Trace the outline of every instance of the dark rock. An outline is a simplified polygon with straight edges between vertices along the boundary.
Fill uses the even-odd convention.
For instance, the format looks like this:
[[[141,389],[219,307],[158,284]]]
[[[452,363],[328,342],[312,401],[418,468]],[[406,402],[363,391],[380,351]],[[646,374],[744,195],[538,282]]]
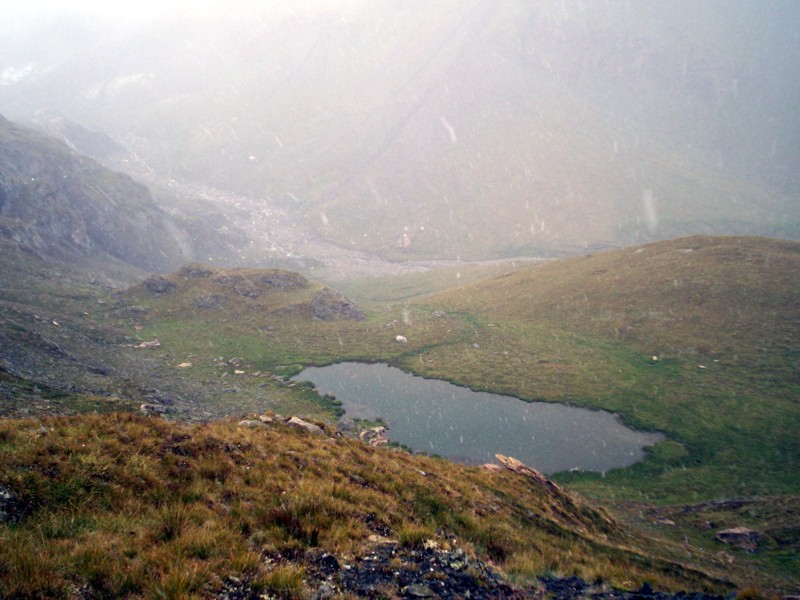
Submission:
[[[370,512],[364,516],[363,521],[369,530],[384,537],[388,537],[392,535],[392,529],[386,524],[378,518],[374,512]],[[347,476],[355,483],[362,485],[366,484],[366,480],[360,477],[353,475]],[[356,478],[360,479],[362,481],[358,481]]]
[[[267,288],[272,288],[284,290],[291,289],[301,289],[308,286],[308,282],[304,276],[297,272],[275,269],[264,273],[252,279],[254,282]]]
[[[479,561],[467,558],[465,553],[445,551],[432,547],[414,550],[401,548],[394,544],[380,544],[371,552],[358,558],[353,564],[345,565],[337,575],[337,582],[342,590],[360,597],[373,597],[379,592],[385,595],[387,589],[406,597],[468,598],[528,598],[534,596],[536,590],[524,590],[513,586],[487,565]],[[452,562],[459,566],[458,570],[449,567]]]
[[[313,597],[316,600],[320,600],[337,597],[339,594],[337,588],[329,583],[326,582],[322,584],[316,592]]]
[[[348,299],[341,293],[331,289],[325,288],[316,295],[312,302],[312,307],[314,318],[325,321],[340,320],[355,320],[360,321],[365,319],[365,315],[352,301]]]
[[[751,498],[732,498],[730,499],[717,500],[704,502],[692,505],[684,505],[682,508],[682,512],[687,513],[699,512],[707,509],[718,510],[728,510],[726,511],[736,510],[749,505],[755,501]]]
[[[14,523],[20,520],[22,512],[20,503],[12,493],[0,483],[0,524],[7,523]]]
[[[205,278],[214,274],[215,270],[198,263],[192,263],[182,267],[179,271],[179,275],[186,278]]]
[[[732,546],[737,547],[752,553],[758,549],[759,541],[763,538],[762,534],[754,530],[744,527],[737,527],[717,532],[716,537],[719,541]]]
[[[438,596],[427,586],[420,584],[413,584],[404,588],[401,592],[404,596],[410,597],[421,598],[430,598]]]
[[[234,285],[234,291],[240,296],[250,298],[254,298],[258,297],[262,293],[257,288],[248,282],[247,281]]]
[[[308,561],[308,570],[313,573],[316,578],[328,578],[341,570],[341,565],[334,555],[327,553],[321,553],[323,554],[316,555],[312,554],[307,557]]]
[[[193,305],[198,308],[205,309],[210,309],[220,307],[225,303],[225,299],[223,296],[212,294],[205,294],[194,298]]]
[[[3,205],[0,220],[0,235],[7,236],[23,247],[38,254],[73,261],[85,257],[114,258],[149,271],[170,271],[186,260],[189,249],[183,240],[186,234],[173,217],[157,207],[149,190],[126,175],[108,170],[94,160],[79,155],[60,139],[0,119],[0,198]]]
[[[722,600],[723,596],[710,595],[700,592],[679,592],[675,594],[655,591],[650,584],[646,583],[637,591],[624,591],[612,588],[602,582],[591,584],[575,576],[562,578],[545,576],[538,579],[544,589],[546,597],[550,597],[567,600],[571,599],[616,600]]]
[[[153,295],[158,296],[166,294],[170,292],[176,288],[176,285],[160,275],[154,275],[144,281],[144,288]]]

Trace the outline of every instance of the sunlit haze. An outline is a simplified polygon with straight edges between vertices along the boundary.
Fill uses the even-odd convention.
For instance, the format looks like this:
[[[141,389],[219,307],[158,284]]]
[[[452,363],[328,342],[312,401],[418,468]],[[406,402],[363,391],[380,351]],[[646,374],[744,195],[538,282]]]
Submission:
[[[6,7],[5,2],[0,4],[7,15],[24,14],[32,15],[41,14],[85,14],[134,21],[148,20],[165,15],[188,15],[211,16],[253,10],[263,13],[272,14],[312,11],[327,11],[361,4],[365,0],[331,0],[327,2],[316,0],[276,0],[270,1],[248,0],[143,0],[139,1],[93,0],[35,0],[27,3],[11,3]]]
[[[502,598],[701,600],[800,596],[800,0],[0,0],[0,598]]]

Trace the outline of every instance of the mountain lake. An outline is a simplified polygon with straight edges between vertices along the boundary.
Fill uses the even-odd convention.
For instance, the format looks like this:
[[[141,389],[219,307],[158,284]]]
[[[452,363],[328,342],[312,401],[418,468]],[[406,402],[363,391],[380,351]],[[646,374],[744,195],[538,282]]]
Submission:
[[[320,393],[333,394],[342,403],[346,418],[374,420],[380,417],[387,425],[389,438],[417,452],[425,452],[468,464],[495,462],[495,453],[512,456],[544,473],[572,470],[603,472],[615,468],[628,466],[644,458],[644,448],[665,439],[661,433],[636,431],[624,426],[616,414],[598,410],[590,410],[556,403],[526,402],[513,397],[475,391],[440,380],[422,378],[387,365],[346,362],[323,367],[308,367],[291,379],[312,382]]]

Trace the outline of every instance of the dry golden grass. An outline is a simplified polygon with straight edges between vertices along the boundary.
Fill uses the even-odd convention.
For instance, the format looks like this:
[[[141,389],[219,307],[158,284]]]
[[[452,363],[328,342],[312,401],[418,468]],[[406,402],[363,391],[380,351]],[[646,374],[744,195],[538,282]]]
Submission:
[[[303,557],[310,548],[353,557],[371,547],[369,523],[378,523],[402,544],[411,548],[440,535],[453,536],[466,548],[524,581],[544,572],[598,574],[619,585],[622,572],[632,587],[646,580],[667,588],[719,586],[718,582],[690,570],[682,570],[643,549],[632,547],[624,531],[604,512],[576,496],[549,492],[512,473],[490,473],[437,459],[372,448],[346,438],[318,437],[284,427],[242,428],[229,421],[205,425],[185,425],[130,415],[0,421],[0,482],[20,499],[26,511],[20,523],[0,526],[0,595],[66,597],[75,586],[85,586],[104,597],[194,597],[218,589],[227,576],[236,576],[284,597],[302,597],[306,592],[303,580]],[[278,569],[263,561],[263,556],[293,557]]]

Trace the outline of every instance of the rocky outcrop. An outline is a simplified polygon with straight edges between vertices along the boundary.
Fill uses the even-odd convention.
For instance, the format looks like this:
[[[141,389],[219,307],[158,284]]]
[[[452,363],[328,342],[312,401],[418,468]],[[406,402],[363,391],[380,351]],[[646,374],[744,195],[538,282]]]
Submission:
[[[758,549],[759,542],[763,539],[763,535],[756,531],[746,527],[737,527],[719,531],[716,535],[716,539],[723,543],[745,550],[752,553]]]
[[[325,321],[342,320],[355,320],[360,321],[365,319],[365,315],[352,301],[347,298],[340,292],[327,288],[325,288],[316,295],[312,302],[312,307],[314,318]]]
[[[155,205],[149,190],[126,175],[110,171],[88,157],[80,156],[61,141],[33,130],[18,126],[0,117],[0,232],[25,247],[42,255],[71,260],[80,257],[115,258],[131,265],[151,271],[169,271],[187,259],[189,253],[188,236],[170,216]]]
[[[225,297],[217,294],[204,294],[193,298],[193,305],[198,308],[207,309],[216,308],[222,306],[225,302]]]
[[[148,416],[163,416],[167,415],[171,411],[168,407],[160,404],[150,403],[144,403],[140,405],[140,411],[143,415]]]
[[[179,276],[189,279],[200,279],[208,277],[214,274],[215,270],[198,263],[191,263],[181,268],[178,272]]]
[[[538,471],[526,465],[520,461],[512,457],[507,457],[500,454],[495,454],[496,458],[501,464],[505,468],[528,478],[545,488],[551,490],[561,492],[563,491],[561,487]]]
[[[80,124],[61,117],[50,117],[44,116],[36,119],[38,125],[48,132],[63,139],[70,147],[83,154],[101,160],[107,157],[124,153],[125,149],[104,132],[93,130],[85,127]]]
[[[388,445],[389,441],[386,428],[381,426],[380,426],[365,430],[359,433],[359,439],[371,446],[376,447],[384,446]]]
[[[305,430],[313,434],[318,435],[323,435],[325,434],[324,430],[320,427],[314,424],[294,416],[292,417],[286,422],[289,426]]]
[[[176,285],[160,275],[154,275],[144,281],[144,288],[154,296],[159,296],[167,294],[176,288]]]
[[[0,524],[17,522],[21,516],[21,508],[20,504],[14,495],[7,488],[0,484]]]
[[[245,419],[240,421],[236,424],[240,427],[265,427],[269,424],[260,420]]]
[[[285,290],[298,289],[302,289],[308,286],[308,280],[298,272],[274,269],[265,272],[253,278],[254,282],[267,288]]]
[[[471,557],[461,548],[442,549],[434,540],[426,540],[421,546],[410,548],[402,546],[395,541],[376,536],[380,538],[372,549],[355,557],[346,558],[313,549],[288,561],[301,564],[306,572],[305,583],[312,592],[310,597],[320,599],[343,597],[439,598],[506,599],[541,598],[611,600],[722,600],[722,596],[709,595],[702,592],[686,592],[670,593],[657,591],[647,583],[635,591],[623,591],[600,581],[590,583],[578,577],[542,576],[529,587],[522,587],[511,582],[489,564]],[[230,600],[258,596],[247,577],[228,577],[215,598]],[[285,564],[288,558],[275,553],[267,559],[278,564]]]
[[[329,598],[349,593],[359,597],[375,597],[385,590],[392,590],[391,597],[420,598],[530,598],[533,591],[515,587],[487,564],[470,557],[461,549],[445,550],[440,548],[436,542],[430,540],[415,548],[403,548],[390,541],[376,545],[373,550],[355,559],[342,563],[331,555],[310,560],[307,569],[312,581],[329,591]]]

